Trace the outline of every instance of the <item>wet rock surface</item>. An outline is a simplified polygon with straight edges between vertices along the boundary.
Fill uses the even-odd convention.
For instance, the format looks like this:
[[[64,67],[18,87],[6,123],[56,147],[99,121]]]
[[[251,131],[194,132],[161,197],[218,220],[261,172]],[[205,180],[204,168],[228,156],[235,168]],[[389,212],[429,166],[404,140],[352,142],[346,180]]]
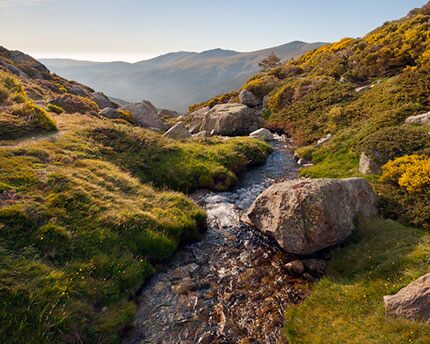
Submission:
[[[273,240],[242,223],[240,219],[242,215],[260,193],[274,182],[286,178],[294,178],[296,174],[295,162],[288,148],[288,142],[279,138],[273,143],[275,150],[265,165],[247,173],[236,190],[222,193],[202,192],[195,194],[194,199],[207,210],[209,229],[202,241],[189,245],[178,252],[169,264],[161,267],[159,271],[144,288],[139,299],[139,309],[133,328],[124,339],[123,343],[202,343],[283,343],[284,309],[288,304],[300,302],[306,294],[309,282],[296,274],[289,274],[286,264],[298,258],[283,252]]]

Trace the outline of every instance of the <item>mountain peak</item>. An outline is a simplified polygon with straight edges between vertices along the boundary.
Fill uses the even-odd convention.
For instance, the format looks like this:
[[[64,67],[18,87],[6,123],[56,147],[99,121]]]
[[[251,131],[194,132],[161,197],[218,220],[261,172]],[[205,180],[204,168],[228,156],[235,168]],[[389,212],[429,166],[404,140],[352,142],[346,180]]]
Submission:
[[[219,48],[203,51],[198,55],[205,57],[214,57],[233,56],[241,53],[231,50],[226,50]]]

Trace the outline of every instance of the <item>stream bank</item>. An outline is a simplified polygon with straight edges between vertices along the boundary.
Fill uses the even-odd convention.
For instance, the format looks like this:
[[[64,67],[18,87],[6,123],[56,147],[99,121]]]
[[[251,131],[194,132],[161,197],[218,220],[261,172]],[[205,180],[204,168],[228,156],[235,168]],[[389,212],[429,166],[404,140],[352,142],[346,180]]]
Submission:
[[[182,343],[186,344],[233,343],[283,343],[284,309],[288,304],[300,302],[307,293],[310,281],[288,274],[285,265],[296,258],[281,250],[273,240],[241,222],[240,218],[260,193],[275,182],[285,179],[291,179],[297,176],[296,164],[289,148],[290,144],[286,138],[277,136],[277,140],[272,143],[274,151],[269,157],[266,164],[245,174],[237,188],[230,192],[219,193],[203,191],[196,193],[192,198],[208,212],[208,231],[201,241],[185,247],[177,252],[170,263],[161,267],[158,273],[145,285],[139,298],[138,312],[132,329],[122,341],[128,344],[147,343],[173,344]]]

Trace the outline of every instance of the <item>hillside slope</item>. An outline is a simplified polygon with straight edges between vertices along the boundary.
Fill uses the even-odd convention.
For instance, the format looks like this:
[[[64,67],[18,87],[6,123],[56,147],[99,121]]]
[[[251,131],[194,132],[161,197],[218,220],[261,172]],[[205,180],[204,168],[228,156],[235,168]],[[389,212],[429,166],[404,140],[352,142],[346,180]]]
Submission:
[[[422,8],[414,10],[402,19],[387,23],[363,37],[356,39],[348,38],[320,48],[267,73],[261,73],[247,81],[242,87],[265,99],[265,113],[267,126],[274,130],[284,131],[292,135],[298,146],[296,153],[315,165],[301,169],[301,175],[313,178],[363,176],[369,179],[380,196],[380,208],[383,215],[413,226],[409,227],[390,220],[368,219],[364,222],[359,221],[354,235],[346,245],[333,251],[326,277],[316,283],[312,295],[302,303],[286,310],[285,333],[290,343],[351,343],[430,343],[429,324],[388,317],[384,312],[383,296],[394,294],[420,276],[429,272],[430,228],[430,63],[430,2]],[[191,107],[192,110],[230,100],[233,95],[224,95]],[[416,115],[427,118],[427,125],[422,121],[405,120]]]
[[[198,102],[221,93],[240,87],[249,76],[258,72],[258,62],[273,51],[285,61],[323,45],[320,43],[292,42],[281,46],[252,52],[242,53],[219,49],[210,50],[201,53],[181,52],[166,54],[153,59],[132,64],[123,62],[101,63],[67,60],[46,59],[41,61],[56,73],[69,79],[76,80],[102,91],[111,96],[134,102],[148,99],[158,106],[183,111],[192,103]]]
[[[133,321],[136,310],[133,298],[138,289],[155,272],[157,264],[168,260],[179,246],[200,238],[206,227],[206,214],[191,200],[181,193],[204,187],[215,190],[226,190],[238,182],[237,174],[248,166],[264,162],[271,149],[265,143],[248,138],[237,138],[226,141],[211,139],[177,141],[165,138],[160,134],[132,125],[133,121],[129,118],[111,120],[98,115],[99,106],[93,100],[94,90],[51,74],[45,67],[27,55],[1,48],[0,53],[0,343],[117,343],[121,332]],[[52,99],[63,98],[67,107],[52,106]]]
[[[315,163],[314,167],[303,169],[302,174],[314,177],[337,177],[358,176],[360,156],[362,165],[368,160],[375,166],[373,173],[380,174],[380,168],[390,160],[407,155],[412,157],[397,161],[386,168],[381,181],[375,184],[382,197],[382,209],[386,215],[405,222],[430,228],[429,185],[425,176],[428,172],[428,155],[430,151],[430,139],[428,126],[406,123],[405,118],[426,113],[430,110],[430,3],[422,8],[414,10],[402,19],[387,23],[359,39],[346,38],[338,42],[324,46],[267,73],[260,73],[246,82],[243,87],[261,98],[265,97],[267,126],[275,130],[284,130],[293,136],[299,148],[297,154]],[[221,96],[191,108],[194,109],[232,98]],[[421,171],[417,180],[409,178],[411,168]],[[330,133],[331,139],[321,145],[316,142]],[[375,182],[380,177],[373,177]]]

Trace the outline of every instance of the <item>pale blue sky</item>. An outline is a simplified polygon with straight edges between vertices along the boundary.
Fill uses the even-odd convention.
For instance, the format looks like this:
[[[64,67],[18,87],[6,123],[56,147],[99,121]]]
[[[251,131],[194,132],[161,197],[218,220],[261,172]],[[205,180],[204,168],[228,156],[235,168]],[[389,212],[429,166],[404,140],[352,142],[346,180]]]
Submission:
[[[414,8],[425,4],[427,0],[298,0],[84,0],[0,0],[0,44],[10,49],[18,49],[39,57],[67,57],[100,61],[117,60],[137,61],[172,51],[199,51],[217,48],[250,51],[278,45],[294,40],[311,41],[334,41],[344,37],[359,37],[386,21],[401,17]]]

